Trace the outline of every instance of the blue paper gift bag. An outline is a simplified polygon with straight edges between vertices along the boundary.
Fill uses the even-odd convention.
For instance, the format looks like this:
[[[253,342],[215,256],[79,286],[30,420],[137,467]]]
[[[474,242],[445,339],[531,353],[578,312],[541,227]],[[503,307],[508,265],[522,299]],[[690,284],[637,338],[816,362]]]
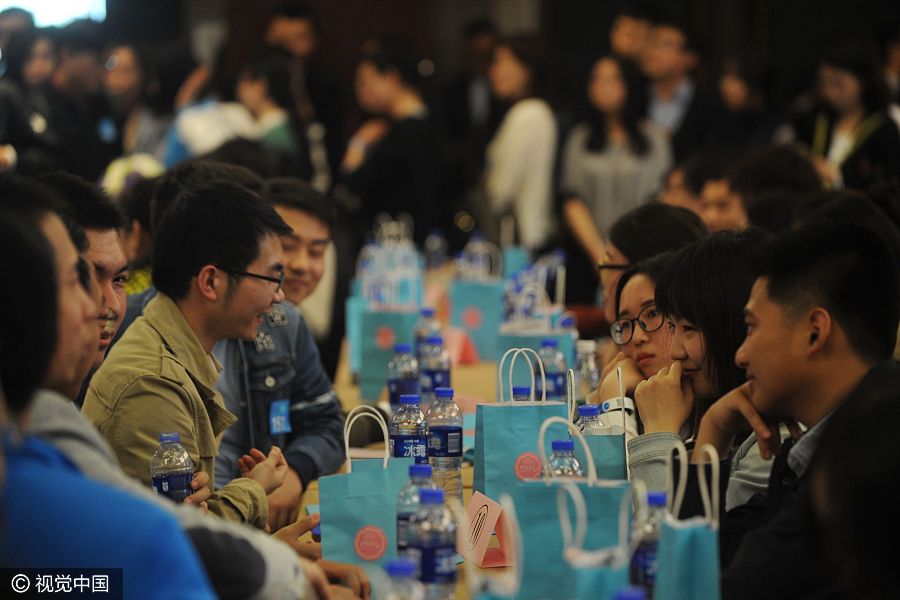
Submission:
[[[523,600],[538,600],[548,598],[572,599],[576,597],[576,571],[564,558],[566,544],[557,511],[552,508],[557,506],[559,486],[568,484],[577,486],[589,508],[586,531],[581,547],[588,551],[597,551],[619,545],[622,534],[620,514],[624,496],[630,496],[630,487],[627,481],[602,481],[597,479],[594,466],[588,457],[587,478],[565,478],[552,476],[543,446],[546,433],[553,425],[567,425],[579,442],[584,443],[584,438],[568,420],[553,417],[542,425],[537,446],[542,453],[542,461],[545,466],[545,475],[542,479],[520,482],[512,494],[520,524],[524,558],[521,566],[523,575],[522,584],[518,597]]]
[[[451,309],[451,325],[465,330],[478,350],[478,355],[487,361],[496,354],[497,332],[503,319],[504,285],[501,279],[491,279],[483,281],[455,280],[450,285],[449,294]]]
[[[503,386],[504,368],[514,370],[517,358],[528,353],[535,354],[530,350],[518,351],[514,349],[509,352],[512,357],[508,365],[505,356],[500,362],[498,369],[499,402],[476,405],[476,418],[474,474],[473,487],[494,500],[504,493],[511,493],[522,479],[540,476],[542,466],[534,442],[542,424],[550,417],[567,417],[567,408],[564,403],[544,401],[511,402],[511,390]],[[560,439],[567,434],[564,426],[557,425],[552,433]],[[534,378],[530,361],[525,361],[525,368],[531,374],[532,385]]]
[[[654,597],[659,600],[717,600],[720,596],[719,552],[718,542],[719,502],[719,457],[714,447],[708,444],[693,451],[706,453],[709,457],[712,473],[710,485],[706,482],[706,470],[704,465],[688,465],[686,449],[682,443],[676,447],[681,465],[679,481],[673,499],[670,503],[670,512],[661,526],[656,583]],[[688,468],[698,468],[700,491],[706,515],[679,521],[674,515],[679,514],[688,476]],[[672,498],[672,486],[670,481],[668,497]],[[671,479],[672,470],[670,465],[669,471]]]
[[[626,412],[620,409],[609,414],[622,416],[621,427],[617,425],[607,434],[597,435],[586,435],[585,438],[597,470],[597,474],[600,479],[627,480],[627,462],[625,444],[626,418]],[[570,418],[574,418],[576,409],[575,374],[570,368],[567,372],[567,401],[570,411]],[[584,451],[580,445],[576,445],[575,454],[581,464],[585,464]],[[621,383],[621,368],[618,368],[619,379]]]
[[[376,402],[385,386],[388,363],[394,355],[394,345],[400,343],[412,344],[413,338],[413,328],[418,316],[416,309],[408,308],[392,309],[385,307],[363,309],[361,319],[361,362],[359,376],[361,398],[366,401]]]

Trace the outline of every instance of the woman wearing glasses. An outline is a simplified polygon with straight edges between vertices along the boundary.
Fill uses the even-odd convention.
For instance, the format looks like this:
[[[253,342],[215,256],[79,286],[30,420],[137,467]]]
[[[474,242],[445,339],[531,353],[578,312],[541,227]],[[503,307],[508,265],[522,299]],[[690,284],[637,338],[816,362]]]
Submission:
[[[655,306],[665,318],[665,324],[655,331],[666,330],[669,364],[635,387],[634,397],[641,434],[628,442],[631,477],[644,480],[650,490],[665,490],[667,481],[667,459],[678,440],[691,444],[702,415],[714,401],[746,380],[744,372],[735,364],[734,355],[745,336],[743,310],[754,280],[750,265],[750,254],[766,237],[760,230],[749,229],[741,232],[724,232],[712,235],[675,253],[659,272],[654,295]],[[765,492],[772,463],[761,459],[752,433],[733,450],[730,481],[726,498],[726,510],[745,504],[756,493]],[[633,335],[628,345],[634,345],[648,329],[653,329],[659,322],[645,313],[643,320],[629,327],[619,320],[620,332]]]

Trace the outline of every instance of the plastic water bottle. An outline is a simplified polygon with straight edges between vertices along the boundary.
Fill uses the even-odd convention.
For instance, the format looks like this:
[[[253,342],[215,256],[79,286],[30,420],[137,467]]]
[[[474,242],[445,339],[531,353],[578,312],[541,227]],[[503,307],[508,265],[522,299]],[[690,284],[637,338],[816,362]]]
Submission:
[[[459,407],[454,400],[454,389],[445,387],[435,388],[435,400],[426,416],[428,427],[428,458],[433,470],[433,477],[438,487],[444,490],[447,498],[455,498],[462,504],[463,500],[461,468],[462,464],[463,417]]]
[[[529,386],[513,386],[512,391],[513,401],[530,401],[531,397],[531,390]]]
[[[410,521],[410,540],[408,554],[419,563],[419,577],[425,588],[426,600],[445,600],[454,598],[456,575],[456,525],[449,510],[444,505],[444,492],[440,489],[426,489],[420,491],[420,508]]]
[[[429,336],[423,346],[420,361],[420,392],[422,399],[423,410],[427,411],[434,399],[434,389],[441,387],[451,387],[450,371],[451,363],[448,351],[443,347],[443,338],[439,336]]]
[[[396,344],[394,348],[395,355],[388,364],[387,384],[392,412],[396,412],[399,407],[400,395],[419,394],[419,362],[411,352],[411,346],[407,344]]]
[[[390,561],[386,566],[386,571],[391,580],[389,588],[383,596],[384,600],[425,600],[425,587],[415,578],[419,566],[413,559],[402,557]]]
[[[587,395],[599,386],[599,370],[596,363],[596,342],[593,340],[579,340],[576,344],[576,349],[577,355],[575,372],[576,376],[576,400],[583,402],[586,399]]]
[[[578,407],[579,417],[578,425],[584,435],[599,435],[603,433],[604,426],[599,417],[599,406],[591,404],[587,404]]]
[[[638,545],[633,555],[630,569],[632,584],[646,590],[648,598],[653,597],[658,561],[658,549],[661,524],[664,518],[666,509],[666,492],[649,492],[647,496],[648,514],[645,521],[637,526],[634,534],[639,540]]]
[[[647,594],[644,589],[638,587],[628,586],[617,590],[613,596],[613,600],[647,600]]]
[[[448,244],[443,232],[441,229],[432,229],[424,242],[423,251],[424,249],[425,264],[427,269],[434,269],[442,267],[447,262]]]
[[[543,364],[547,385],[547,401],[565,401],[566,389],[566,375],[567,367],[564,354],[559,349],[557,339],[543,339],[538,355]],[[540,376],[540,367],[535,365],[535,397],[538,399],[542,397],[542,392]]]
[[[413,331],[416,357],[421,363],[424,344],[429,337],[441,335],[441,324],[435,317],[435,312],[433,308],[424,308],[421,309],[419,318],[414,325]]]
[[[581,431],[584,435],[603,435],[610,432],[600,419],[600,407],[595,404],[586,404],[578,407],[579,424]]]
[[[160,445],[152,457],[150,469],[153,489],[158,494],[167,497],[177,503],[181,503],[192,493],[191,486],[193,475],[193,462],[189,454],[180,443],[180,434],[176,433],[162,433],[159,438]]]
[[[400,407],[391,418],[389,428],[389,438],[391,457],[414,457],[416,464],[428,464],[427,451],[427,441],[428,429],[424,414],[419,407],[420,397],[414,394],[405,394],[400,397]]]
[[[469,242],[463,247],[462,259],[464,267],[463,275],[466,279],[479,280],[485,280],[491,278],[492,268],[492,253],[489,244],[485,241],[484,236],[481,232],[476,232],[471,235]]]
[[[554,476],[571,477],[584,477],[584,472],[579,462],[574,454],[574,444],[572,440],[554,440],[551,445],[552,450],[552,454],[549,460],[549,465]]]
[[[410,480],[402,489],[398,497],[397,508],[397,544],[398,554],[404,555],[408,546],[409,524],[410,519],[417,511],[420,505],[419,494],[422,489],[436,489],[432,477],[432,466],[425,464],[414,464],[409,467]]]

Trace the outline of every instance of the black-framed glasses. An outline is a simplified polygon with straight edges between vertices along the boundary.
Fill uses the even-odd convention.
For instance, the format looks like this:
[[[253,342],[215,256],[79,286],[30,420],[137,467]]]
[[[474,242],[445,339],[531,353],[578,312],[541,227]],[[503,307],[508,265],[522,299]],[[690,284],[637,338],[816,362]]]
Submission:
[[[634,333],[634,324],[637,323],[644,332],[649,333],[655,332],[661,328],[665,321],[663,314],[657,309],[655,305],[651,304],[642,309],[635,318],[630,319],[626,318],[616,320],[611,326],[611,336],[614,342],[620,346],[626,344],[631,341]]]
[[[238,271],[215,265],[213,265],[229,274],[237,276],[245,276],[263,280],[276,284],[275,294],[281,290],[285,279],[285,272],[283,269],[279,270],[277,276],[271,276],[255,273],[243,271]]]

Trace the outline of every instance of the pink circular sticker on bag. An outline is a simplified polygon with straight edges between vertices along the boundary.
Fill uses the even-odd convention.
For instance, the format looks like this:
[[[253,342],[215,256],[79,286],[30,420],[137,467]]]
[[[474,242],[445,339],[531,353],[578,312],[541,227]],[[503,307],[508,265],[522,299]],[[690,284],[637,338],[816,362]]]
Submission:
[[[396,340],[396,336],[394,330],[387,326],[383,326],[377,329],[375,338],[376,346],[382,350],[387,350],[392,348]]]
[[[363,560],[372,561],[380,559],[385,553],[387,546],[387,538],[383,530],[375,526],[367,526],[360,529],[356,535],[354,541],[355,550],[358,556]]]
[[[541,474],[541,459],[533,452],[524,452],[517,457],[514,468],[517,476],[520,480],[539,478]]]
[[[479,328],[483,322],[483,314],[481,309],[476,307],[469,307],[462,312],[462,322],[467,329],[473,330]]]

